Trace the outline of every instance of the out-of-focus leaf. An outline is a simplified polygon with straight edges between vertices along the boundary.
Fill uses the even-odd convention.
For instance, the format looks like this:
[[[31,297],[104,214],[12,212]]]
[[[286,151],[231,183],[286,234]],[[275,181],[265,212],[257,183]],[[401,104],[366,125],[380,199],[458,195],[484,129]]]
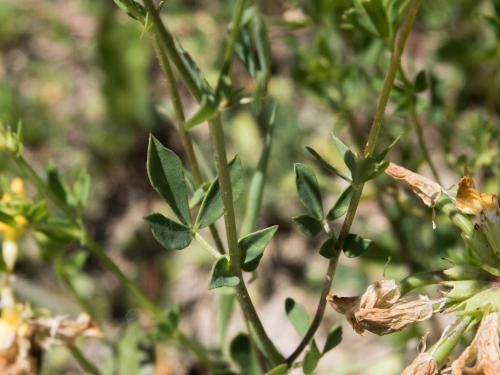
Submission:
[[[213,94],[209,93],[204,93],[198,111],[184,123],[184,129],[190,129],[204,122],[211,120],[218,113],[219,107],[219,101]]]
[[[306,353],[303,361],[302,368],[305,374],[311,374],[315,369],[321,357],[321,355],[315,342],[313,341],[309,346],[309,348]]]
[[[254,354],[252,348],[248,334],[241,333],[232,339],[229,350],[232,360],[237,364],[240,370],[240,375],[260,375],[261,373],[260,369]]]
[[[331,259],[335,254],[335,247],[336,239],[332,237],[330,237],[323,243],[320,249],[319,254],[328,259]]]
[[[390,27],[388,17],[382,0],[361,0],[361,4],[364,9],[368,15],[373,25],[382,39],[387,40],[390,34]]]
[[[53,195],[62,203],[67,204],[68,202],[68,198],[69,194],[67,186],[64,184],[58,171],[54,165],[50,165],[47,170],[47,182],[50,190]]]
[[[341,342],[342,338],[342,327],[338,325],[331,330],[327,337],[324,347],[322,351],[322,355],[326,354],[329,351],[334,348]]]
[[[82,169],[79,173],[75,182],[73,186],[73,196],[75,200],[75,204],[81,207],[85,207],[86,206],[90,190],[91,183],[91,179],[89,174],[86,170]]]
[[[344,252],[347,257],[352,258],[357,257],[363,254],[370,249],[373,245],[373,241],[361,237],[355,234],[349,234],[344,242],[343,249]]]
[[[242,260],[242,267],[244,271],[250,272],[256,269],[265,249],[265,248],[272,239],[279,226],[275,225],[252,233],[245,236],[238,241],[238,247],[243,255]]]
[[[285,301],[285,310],[288,318],[300,336],[304,336],[308,330],[309,324],[309,318],[305,310],[301,305],[296,303],[292,298],[287,298]]]
[[[307,215],[302,215],[291,218],[294,224],[305,236],[312,237],[318,234],[323,228],[322,222],[311,216]]]
[[[160,244],[167,249],[171,249],[180,250],[186,248],[191,242],[193,237],[190,229],[184,225],[177,223],[158,213],[154,213],[145,217],[145,219],[150,224],[153,235]]]
[[[180,318],[180,311],[178,307],[164,312],[157,323],[156,330],[156,335],[158,340],[168,340],[174,335],[177,330],[179,324]]]
[[[284,375],[288,373],[288,367],[286,364],[282,364],[278,366],[267,372],[265,375]]]
[[[342,216],[346,213],[350,203],[353,190],[351,185],[343,191],[337,200],[334,205],[329,211],[327,215],[327,219],[331,221],[335,220]]]
[[[213,289],[222,287],[226,286],[229,287],[233,287],[238,285],[240,281],[238,277],[232,272],[230,262],[227,257],[222,257],[216,261],[212,270],[211,279],[209,285],[209,289]]]
[[[417,75],[415,79],[414,87],[416,92],[419,93],[420,93],[426,90],[428,86],[426,74],[425,70],[421,70]]]
[[[295,176],[296,188],[301,201],[316,219],[323,220],[324,215],[322,205],[321,196],[318,183],[315,174],[310,168],[303,164],[297,163],[295,166]]]

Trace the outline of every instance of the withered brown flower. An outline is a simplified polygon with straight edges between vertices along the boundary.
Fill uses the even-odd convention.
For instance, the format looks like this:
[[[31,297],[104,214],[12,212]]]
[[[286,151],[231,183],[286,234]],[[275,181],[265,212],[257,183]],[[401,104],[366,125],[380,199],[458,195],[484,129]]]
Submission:
[[[499,336],[498,332],[499,328],[499,320],[500,314],[497,312],[491,312],[484,315],[475,337],[471,343],[457,359],[451,364],[451,375],[471,374],[492,375],[496,375],[500,374],[500,357]],[[475,359],[475,364],[471,367],[466,366]]]
[[[437,374],[437,365],[435,360],[431,354],[426,352],[424,352],[419,354],[409,366],[403,371],[402,375],[433,375]]]
[[[433,310],[433,302],[428,297],[421,295],[409,297],[401,298],[400,291],[394,280],[382,280],[376,282],[368,287],[366,292],[362,296],[352,297],[340,297],[332,295],[327,296],[327,300],[335,310],[342,314],[344,314],[356,332],[360,334],[367,330],[378,335],[384,335],[401,330],[407,326],[414,323],[423,321],[431,317]]]

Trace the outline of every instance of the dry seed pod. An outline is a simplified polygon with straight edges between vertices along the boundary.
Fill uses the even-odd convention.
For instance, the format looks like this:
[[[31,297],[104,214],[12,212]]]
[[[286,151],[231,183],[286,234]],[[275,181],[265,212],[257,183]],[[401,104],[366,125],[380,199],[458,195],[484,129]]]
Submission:
[[[409,184],[414,193],[418,195],[425,204],[432,208],[443,193],[443,188],[435,182],[427,178],[395,164],[391,162],[384,172],[395,179],[404,181]]]

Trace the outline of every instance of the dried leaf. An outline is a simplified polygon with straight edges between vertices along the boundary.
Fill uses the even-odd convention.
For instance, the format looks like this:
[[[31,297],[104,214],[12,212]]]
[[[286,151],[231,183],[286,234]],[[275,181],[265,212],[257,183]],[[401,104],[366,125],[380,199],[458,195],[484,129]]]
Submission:
[[[430,207],[433,207],[443,192],[443,190],[441,186],[435,182],[429,179],[391,162],[384,172],[395,179],[404,181],[409,184],[414,193],[418,195],[425,204]]]
[[[369,286],[367,290],[362,296],[356,297],[339,297],[332,295],[327,296],[327,300],[336,311],[345,315],[349,322],[357,333],[361,334],[366,330],[374,333],[378,335],[385,335],[402,329],[411,324],[429,319],[433,312],[433,301],[429,300],[426,296],[419,296],[407,298],[400,298],[400,291],[394,280],[381,280]]]
[[[500,314],[496,312],[485,314],[478,329],[475,337],[471,343],[457,359],[451,365],[451,375],[471,374],[494,375],[500,374],[500,357],[499,336],[498,332],[499,326],[499,320]],[[467,364],[473,360],[475,357],[475,365],[467,368]]]
[[[402,375],[433,375],[437,374],[437,365],[433,357],[430,353],[424,353],[419,354],[411,364],[403,371]]]

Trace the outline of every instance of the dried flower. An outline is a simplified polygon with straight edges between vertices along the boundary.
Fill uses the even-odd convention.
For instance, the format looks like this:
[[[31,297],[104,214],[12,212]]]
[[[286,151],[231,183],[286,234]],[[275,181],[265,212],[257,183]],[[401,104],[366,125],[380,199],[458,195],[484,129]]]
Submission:
[[[378,335],[385,335],[402,329],[411,324],[425,320],[431,317],[433,310],[433,302],[426,297],[421,295],[407,298],[400,298],[400,291],[394,280],[381,280],[369,286],[367,290],[362,296],[352,297],[339,297],[332,295],[327,296],[328,301],[336,311],[345,315],[356,332],[360,334],[367,330]]]
[[[402,375],[432,375],[437,374],[437,365],[435,360],[431,354],[426,352],[424,352],[419,354],[409,366],[404,369]]]
[[[500,374],[500,357],[499,336],[498,332],[499,328],[499,320],[500,314],[497,312],[492,312],[484,315],[475,337],[471,343],[457,359],[451,365],[451,375],[472,374],[495,375]],[[475,357],[475,363],[471,368],[466,365],[473,360]]]
[[[409,184],[414,193],[418,195],[427,206],[433,207],[444,191],[441,186],[435,182],[403,167],[397,165],[391,162],[384,172],[397,180],[405,181],[408,185]]]

